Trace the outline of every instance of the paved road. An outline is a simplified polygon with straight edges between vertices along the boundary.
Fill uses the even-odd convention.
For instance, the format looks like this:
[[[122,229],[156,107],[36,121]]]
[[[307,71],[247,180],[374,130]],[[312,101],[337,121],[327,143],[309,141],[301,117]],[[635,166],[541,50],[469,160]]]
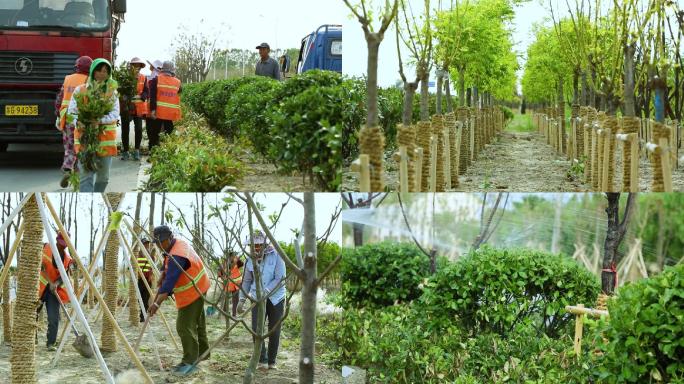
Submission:
[[[10,144],[7,152],[0,154],[0,192],[68,192],[72,190],[60,188],[59,184],[62,174],[60,170],[63,156],[63,148],[61,144]],[[134,191],[137,187],[140,163],[131,161],[122,161],[117,157],[113,162],[107,191],[119,192]]]

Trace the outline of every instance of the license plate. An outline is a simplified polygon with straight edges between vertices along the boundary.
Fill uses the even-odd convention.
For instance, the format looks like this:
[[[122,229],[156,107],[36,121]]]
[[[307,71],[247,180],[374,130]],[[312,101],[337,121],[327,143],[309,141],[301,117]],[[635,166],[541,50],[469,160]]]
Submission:
[[[5,116],[39,116],[38,106],[36,105],[5,105]]]

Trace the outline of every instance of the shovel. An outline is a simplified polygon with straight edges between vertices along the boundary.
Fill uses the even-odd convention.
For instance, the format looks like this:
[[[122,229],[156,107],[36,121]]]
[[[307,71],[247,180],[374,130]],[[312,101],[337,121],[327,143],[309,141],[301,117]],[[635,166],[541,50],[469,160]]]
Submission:
[[[76,338],[72,345],[80,355],[84,357],[89,358],[93,357],[94,353],[89,341],[87,335],[83,335],[79,334],[72,319],[58,294],[55,292],[54,294],[58,301],[65,314],[71,325],[72,330]]]

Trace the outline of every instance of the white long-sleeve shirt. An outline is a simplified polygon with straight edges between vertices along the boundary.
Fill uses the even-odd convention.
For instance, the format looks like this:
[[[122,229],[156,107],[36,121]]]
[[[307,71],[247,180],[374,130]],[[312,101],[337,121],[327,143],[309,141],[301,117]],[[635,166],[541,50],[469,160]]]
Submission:
[[[103,124],[111,124],[116,122],[120,120],[120,106],[119,102],[118,93],[115,91],[112,96],[113,105],[113,109],[108,114],[101,118],[99,122]],[[81,85],[76,88],[68,106],[67,113],[73,117],[73,123],[75,127],[78,117],[78,108],[75,95],[86,89],[86,85]]]

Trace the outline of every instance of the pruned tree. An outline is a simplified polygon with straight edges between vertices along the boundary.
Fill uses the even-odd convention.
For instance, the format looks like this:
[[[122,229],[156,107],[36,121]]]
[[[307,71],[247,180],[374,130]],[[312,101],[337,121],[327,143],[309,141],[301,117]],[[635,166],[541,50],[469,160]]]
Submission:
[[[183,82],[188,83],[205,81],[216,52],[216,45],[218,38],[218,33],[209,33],[199,30],[191,33],[186,26],[180,26],[180,33],[177,34],[173,44],[174,51],[173,60],[175,64],[177,77]]]
[[[632,215],[634,205],[636,201],[637,193],[629,193],[622,217],[620,217],[620,193],[606,193],[608,204],[606,208],[606,212],[608,221],[607,226],[606,236],[604,244],[604,252],[602,264],[601,280],[603,293],[607,295],[612,295],[617,285],[617,272],[616,267],[621,258],[618,249],[624,238]]]

